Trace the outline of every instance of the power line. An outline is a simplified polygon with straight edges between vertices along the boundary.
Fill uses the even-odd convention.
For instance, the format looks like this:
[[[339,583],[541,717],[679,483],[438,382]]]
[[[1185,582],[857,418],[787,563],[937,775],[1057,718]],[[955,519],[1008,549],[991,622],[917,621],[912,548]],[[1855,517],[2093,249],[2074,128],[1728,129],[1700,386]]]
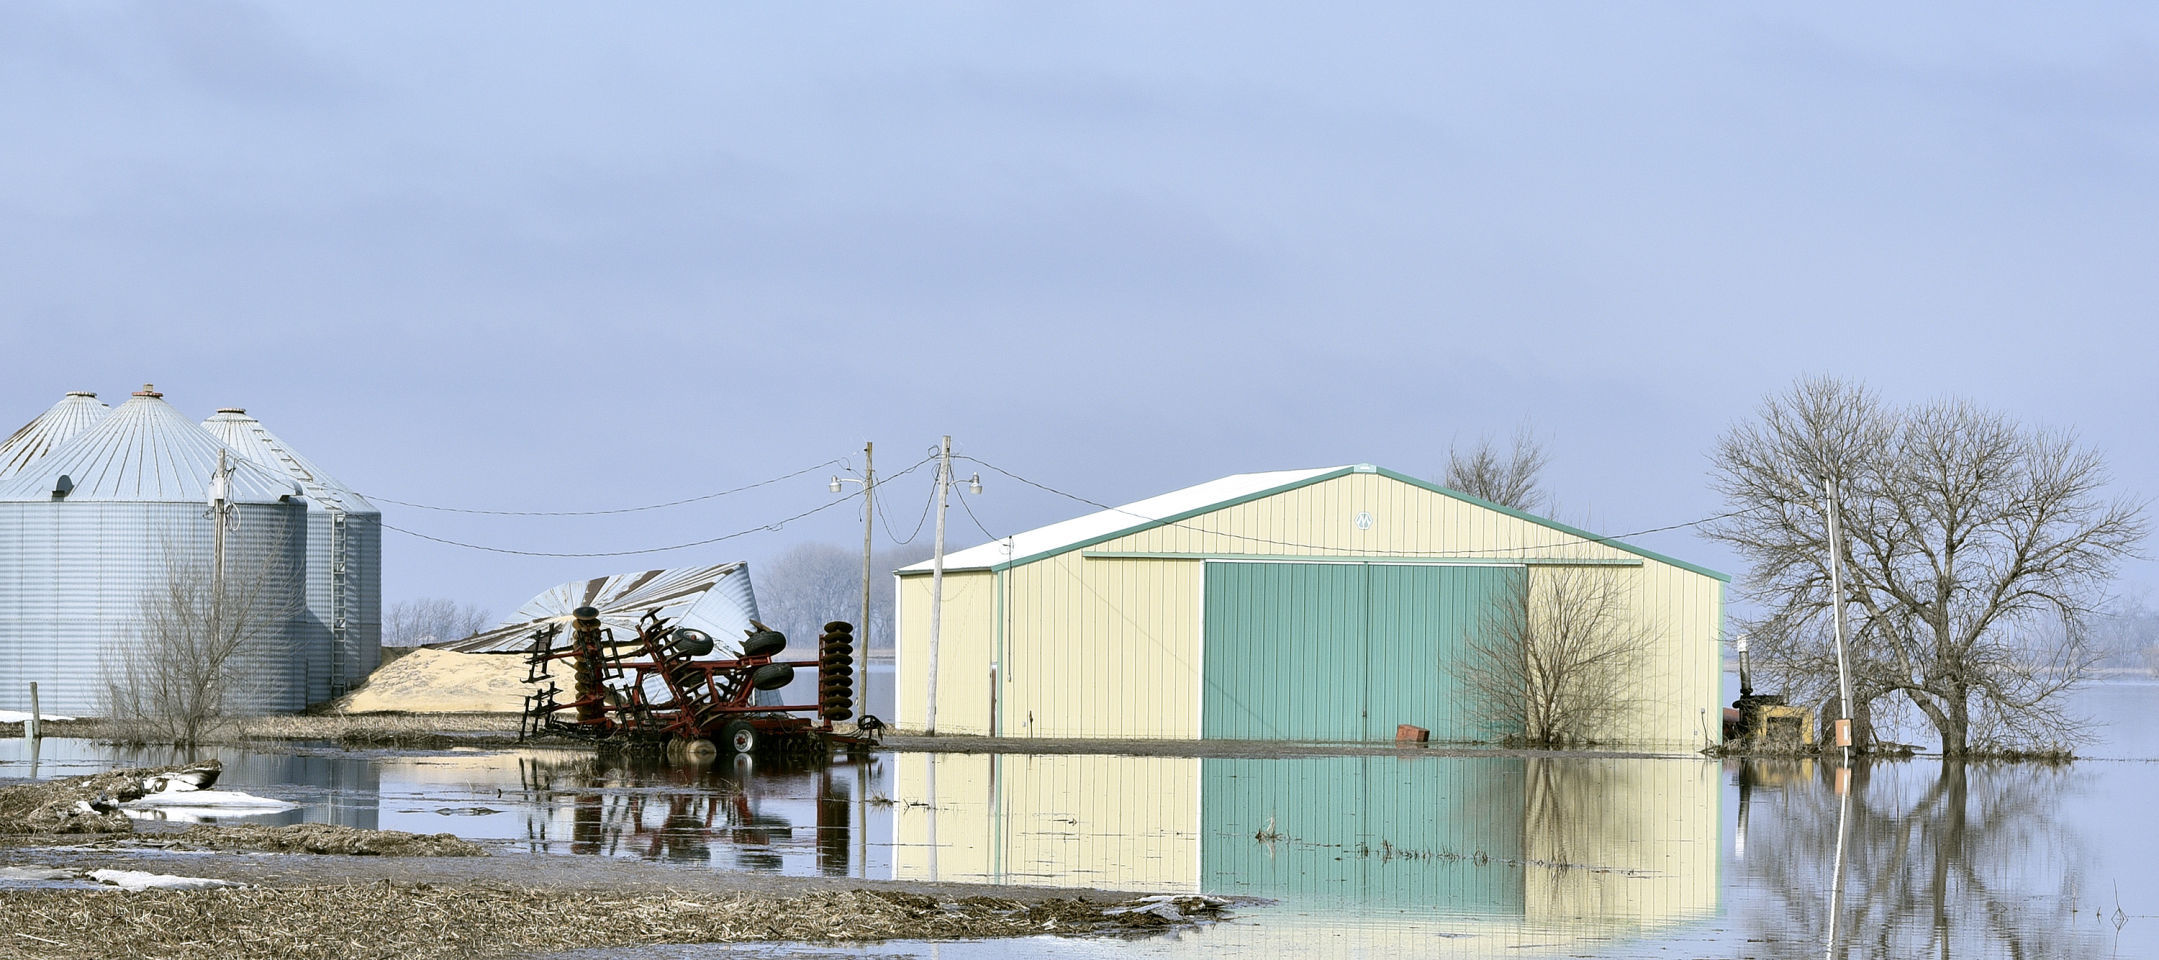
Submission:
[[[919,536],[927,522],[936,497],[936,485],[933,481],[925,500],[925,504],[917,525],[906,539],[899,538],[891,527],[888,515],[883,510],[881,506],[882,501],[878,501],[878,516],[886,531],[889,538],[897,545],[906,545],[911,543]],[[933,458],[927,458],[923,461],[918,462],[917,466]]]
[[[1477,557],[1509,552],[1520,553],[1586,544],[1604,544],[1644,535],[1697,526],[1736,516],[1745,511],[1731,511],[1694,520],[1609,536],[1581,537],[1559,541],[1475,550],[1414,551],[1374,550],[1359,552],[1391,556],[1420,557]],[[1312,550],[1340,550],[1341,546],[1312,544],[1266,538],[1197,526],[1182,521],[1167,521],[1089,499],[1025,477],[975,457],[955,455],[955,459],[964,459],[990,469],[1019,482],[1071,500],[1145,521],[1155,522],[1189,531],[1278,546]]]
[[[623,514],[661,509],[714,499],[778,483],[833,466],[846,464],[845,459],[832,459],[776,477],[729,489],[661,503],[610,509],[571,511],[517,511],[450,507],[409,502],[363,492],[359,495],[375,501],[418,509],[452,513],[498,516],[545,517],[594,516]]]
[[[954,494],[973,523],[983,535],[993,541],[1004,539],[990,532],[973,512],[965,495],[955,488]]]
[[[419,539],[450,546],[508,555],[555,558],[598,558],[643,555],[710,545],[760,532],[777,531],[787,524],[827,510],[863,494],[860,490],[786,518],[716,537],[665,546],[619,551],[581,552],[533,551],[479,544],[431,535],[408,529],[375,519],[381,527]],[[881,486],[917,470],[932,459],[927,457],[877,482],[874,486]],[[796,476],[839,461],[827,462],[790,475]],[[763,481],[760,485],[777,481]]]
[[[597,552],[552,552],[520,550],[471,543],[433,536],[406,529],[377,520],[380,526],[416,538],[441,544],[488,552],[521,556],[555,558],[599,558],[643,555],[710,545],[734,539],[754,533],[780,530],[787,524],[824,511],[862,495],[859,490],[813,508],[780,520],[716,537],[665,546],[632,550]]]

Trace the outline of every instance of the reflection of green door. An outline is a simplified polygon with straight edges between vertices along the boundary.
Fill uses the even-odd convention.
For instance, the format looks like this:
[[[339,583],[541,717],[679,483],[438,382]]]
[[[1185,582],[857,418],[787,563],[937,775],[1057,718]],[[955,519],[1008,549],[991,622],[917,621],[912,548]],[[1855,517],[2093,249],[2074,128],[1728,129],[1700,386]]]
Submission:
[[[1399,723],[1427,727],[1437,739],[1474,740],[1480,735],[1464,700],[1457,669],[1468,637],[1485,612],[1521,575],[1521,568],[1423,564],[1210,562],[1205,587],[1203,736],[1214,738],[1325,740],[1390,739]]]
[[[1202,761],[1201,889],[1211,892],[1420,908],[1479,915],[1522,916],[1526,905],[1522,871],[1524,762],[1514,757],[1446,758],[1419,756],[1308,757],[1262,760],[1208,758]]]

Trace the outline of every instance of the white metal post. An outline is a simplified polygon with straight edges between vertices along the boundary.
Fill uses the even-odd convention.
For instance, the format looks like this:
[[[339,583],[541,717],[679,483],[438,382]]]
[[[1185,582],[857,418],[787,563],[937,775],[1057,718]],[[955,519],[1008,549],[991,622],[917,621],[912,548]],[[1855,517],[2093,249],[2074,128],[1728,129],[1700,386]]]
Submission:
[[[873,461],[873,442],[866,442],[864,451],[865,455],[864,487],[865,499],[865,526],[860,611],[855,631],[861,654],[860,668],[861,686],[857,715],[868,713],[871,670],[870,633],[868,626],[870,611],[873,537],[875,518],[874,492],[875,480]]]
[[[1841,534],[1839,504],[1841,485],[1835,478],[1827,478],[1824,484],[1830,553],[1833,625],[1837,655],[1840,689],[1841,720],[1838,725],[1838,744],[1849,754],[1851,735],[1853,690],[1848,671],[1845,599],[1841,573],[1843,544]]]

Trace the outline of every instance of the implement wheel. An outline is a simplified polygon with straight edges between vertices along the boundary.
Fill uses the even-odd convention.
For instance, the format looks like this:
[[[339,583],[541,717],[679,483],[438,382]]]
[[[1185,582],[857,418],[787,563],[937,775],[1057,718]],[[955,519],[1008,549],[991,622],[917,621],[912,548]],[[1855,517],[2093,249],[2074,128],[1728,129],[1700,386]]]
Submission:
[[[734,754],[747,755],[756,751],[761,744],[762,736],[756,727],[750,721],[737,719],[729,722],[723,726],[719,743],[720,747]]]

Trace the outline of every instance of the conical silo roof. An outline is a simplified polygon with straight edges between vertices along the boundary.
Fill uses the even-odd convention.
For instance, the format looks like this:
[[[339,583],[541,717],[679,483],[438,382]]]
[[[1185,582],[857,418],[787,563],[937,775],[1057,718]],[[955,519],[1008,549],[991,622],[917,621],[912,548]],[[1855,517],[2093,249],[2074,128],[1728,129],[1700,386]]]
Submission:
[[[202,423],[203,428],[253,462],[289,476],[300,483],[311,503],[338,507],[349,513],[380,513],[369,501],[325,472],[272,433],[243,408],[227,407]]]
[[[17,431],[0,446],[0,481],[12,477],[65,441],[93,425],[110,412],[110,406],[97,400],[94,392],[74,391]]]
[[[296,481],[254,463],[167,404],[155,389],[147,385],[128,401],[0,484],[0,501],[41,501],[54,499],[59,477],[69,477],[72,487],[63,498],[68,501],[206,502],[221,451],[232,463],[228,500],[235,503],[271,503],[302,492]]]

